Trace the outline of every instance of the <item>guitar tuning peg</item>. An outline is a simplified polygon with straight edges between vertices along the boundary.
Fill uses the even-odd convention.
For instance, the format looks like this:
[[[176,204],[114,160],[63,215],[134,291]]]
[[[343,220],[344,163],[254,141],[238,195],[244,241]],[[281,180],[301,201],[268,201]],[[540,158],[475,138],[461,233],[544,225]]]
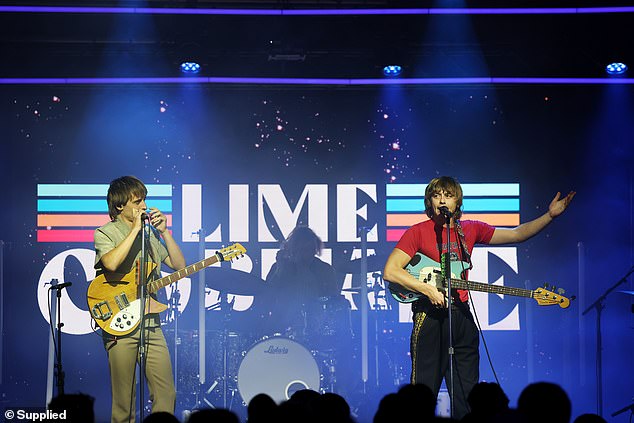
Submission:
[[[563,295],[565,293],[565,289],[561,288],[559,288],[558,287],[557,292],[559,295]]]
[[[544,283],[543,287],[545,288],[543,289],[549,290],[549,285],[548,283]]]

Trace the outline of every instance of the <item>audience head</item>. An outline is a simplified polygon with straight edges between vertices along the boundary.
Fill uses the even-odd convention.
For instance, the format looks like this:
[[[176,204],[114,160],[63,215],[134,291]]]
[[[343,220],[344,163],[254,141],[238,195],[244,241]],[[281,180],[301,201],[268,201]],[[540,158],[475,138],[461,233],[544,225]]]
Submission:
[[[417,416],[428,417],[433,417],[435,414],[437,400],[432,391],[427,385],[421,384],[409,384],[400,388],[398,395],[405,404],[416,404],[415,408],[416,410],[414,414]],[[411,405],[407,407],[410,409]]]
[[[154,412],[144,418],[143,423],[180,423],[178,419],[172,414],[168,412]]]
[[[229,410],[223,409],[202,409],[193,412],[187,421],[187,423],[207,423],[211,422],[216,423],[240,423],[238,417],[234,413]]]
[[[537,422],[540,423],[569,423],[571,415],[571,403],[565,391],[557,384],[545,382],[539,382],[528,385],[522,392],[518,400],[518,411],[528,418],[529,423]]]
[[[471,410],[471,413],[483,416],[492,416],[508,409],[509,399],[499,385],[495,383],[481,382],[474,386],[468,396],[467,400]]]
[[[262,393],[253,397],[249,403],[247,409],[247,420],[251,423],[268,422],[273,421],[274,415],[278,406],[273,399],[267,394]]]
[[[574,423],[607,423],[607,421],[600,416],[596,414],[588,413],[589,414],[584,414],[577,417],[574,421]]]
[[[54,397],[48,405],[48,409],[54,412],[60,412],[67,411],[66,421],[73,421],[91,423],[95,421],[94,410],[94,398],[88,395],[79,393],[80,394],[65,394]]]
[[[316,412],[317,417],[317,421],[333,423],[343,423],[352,422],[350,415],[350,407],[343,397],[334,393],[325,393],[314,400],[313,407]]]

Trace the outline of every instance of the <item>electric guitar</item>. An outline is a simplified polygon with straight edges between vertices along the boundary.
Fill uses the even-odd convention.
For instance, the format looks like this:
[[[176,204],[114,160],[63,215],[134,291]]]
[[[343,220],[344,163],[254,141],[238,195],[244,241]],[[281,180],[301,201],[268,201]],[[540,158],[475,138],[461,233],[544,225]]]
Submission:
[[[144,308],[144,312],[141,311],[141,305],[139,279],[139,265],[127,274],[105,272],[94,279],[88,287],[87,296],[88,307],[92,318],[102,330],[114,336],[121,336],[129,334],[137,328],[143,315],[150,313],[159,313],[167,309],[166,305],[161,303],[149,296]],[[167,276],[156,280],[147,282],[146,287],[148,294],[155,293],[160,289],[176,281],[218,262],[231,260],[244,254],[246,250],[241,244],[237,243],[217,251],[214,256],[202,260]],[[148,262],[146,275],[150,275],[158,264]]]
[[[558,305],[562,308],[566,308],[570,305],[570,300],[560,294],[551,292],[544,288],[539,288],[532,290],[475,282],[454,278],[456,274],[460,274],[464,269],[468,269],[469,265],[465,262],[451,262],[450,266],[452,275],[451,282],[452,288],[492,293],[531,298],[535,299],[539,305]],[[441,268],[439,263],[420,253],[416,254],[405,268],[406,271],[419,280],[425,283],[431,284],[440,290],[446,289],[445,282],[441,274]],[[417,292],[411,291],[400,285],[395,283],[388,283],[389,290],[393,298],[397,301],[403,303],[410,303],[419,299],[423,294]]]

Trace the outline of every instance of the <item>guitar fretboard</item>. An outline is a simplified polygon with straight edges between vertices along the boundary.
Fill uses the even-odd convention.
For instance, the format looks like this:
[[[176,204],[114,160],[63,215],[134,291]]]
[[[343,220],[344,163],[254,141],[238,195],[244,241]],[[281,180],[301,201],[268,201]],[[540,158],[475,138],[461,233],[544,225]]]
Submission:
[[[452,289],[460,289],[491,293],[531,298],[535,298],[533,291],[525,289],[506,286],[494,285],[479,282],[475,282],[452,278],[451,281]],[[440,275],[433,275],[435,282],[435,286],[439,288],[445,287],[444,281]],[[420,280],[420,274],[411,271],[410,274]]]
[[[452,278],[451,280],[452,288],[469,290],[515,296],[533,298],[533,291],[520,288],[488,284],[484,283],[467,281]]]
[[[186,267],[178,271],[167,276],[148,283],[148,291],[151,293],[156,293],[160,289],[174,282],[199,271],[219,261],[218,255],[214,255],[214,256],[207,258]]]

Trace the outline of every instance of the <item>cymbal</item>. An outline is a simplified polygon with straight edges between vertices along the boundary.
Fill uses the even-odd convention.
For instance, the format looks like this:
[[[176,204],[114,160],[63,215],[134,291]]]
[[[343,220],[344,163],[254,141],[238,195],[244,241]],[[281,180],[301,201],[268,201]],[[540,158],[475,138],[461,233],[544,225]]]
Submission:
[[[367,257],[367,271],[369,272],[382,270],[384,267],[387,260],[387,256],[379,255],[371,255]],[[358,258],[347,262],[340,263],[334,267],[339,271],[347,273],[359,273],[361,270],[361,265],[362,259]]]
[[[620,291],[619,292],[630,295],[634,296],[634,291],[622,291],[624,290]]]
[[[258,277],[243,271],[220,267],[209,267],[205,269],[205,278],[206,286],[221,292],[240,295],[254,295],[259,293],[266,288],[265,281]]]

